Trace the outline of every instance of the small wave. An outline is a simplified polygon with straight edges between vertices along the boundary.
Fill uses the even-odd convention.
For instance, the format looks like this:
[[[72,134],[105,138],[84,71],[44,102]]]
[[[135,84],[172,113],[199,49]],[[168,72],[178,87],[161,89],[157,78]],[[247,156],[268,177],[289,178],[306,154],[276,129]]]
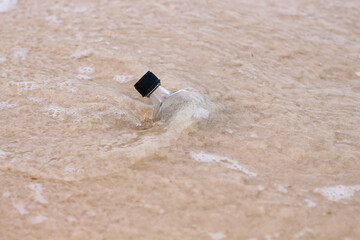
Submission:
[[[160,149],[169,147],[175,144],[181,135],[200,126],[199,123],[205,123],[216,117],[217,106],[200,94],[193,92],[186,96],[187,100],[173,115],[169,121],[153,123],[147,129],[141,129],[140,122],[134,117],[128,113],[123,111],[112,112],[109,108],[110,113],[106,111],[98,117],[105,123],[111,119],[121,119],[124,125],[133,127],[122,129],[119,135],[110,142],[95,142],[84,145],[85,149],[83,149],[84,156],[70,152],[58,158],[47,159],[45,155],[41,161],[24,159],[26,156],[14,156],[21,161],[9,161],[0,168],[10,168],[14,171],[33,175],[38,178],[72,181],[109,175],[121,171],[121,169],[128,168],[139,162],[153,157],[160,152]],[[44,113],[58,120],[64,120],[67,115],[77,115],[69,108],[65,108],[53,105],[46,108]],[[254,174],[239,166],[229,160],[227,165],[231,168],[242,171],[253,176]],[[42,170],[46,167],[46,171]],[[57,149],[55,148],[49,152]]]

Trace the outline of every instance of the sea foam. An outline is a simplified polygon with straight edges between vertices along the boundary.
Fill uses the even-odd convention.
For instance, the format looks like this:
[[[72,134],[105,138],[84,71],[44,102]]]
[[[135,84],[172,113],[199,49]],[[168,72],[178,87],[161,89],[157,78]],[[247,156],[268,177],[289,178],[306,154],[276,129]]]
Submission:
[[[42,184],[36,183],[31,183],[29,186],[29,188],[35,192],[35,200],[40,203],[45,204],[49,202],[42,196]]]
[[[0,2],[0,12],[6,12],[14,8],[17,3],[17,0],[4,0]]]
[[[125,83],[131,81],[133,79],[133,75],[115,75],[113,79],[115,81],[121,83]]]
[[[39,215],[37,216],[32,219],[32,223],[34,224],[38,224],[48,220],[49,219],[45,216]]]
[[[216,232],[214,233],[207,233],[212,239],[216,240],[220,240],[226,237],[226,235],[224,233],[220,232]]]
[[[15,106],[16,106],[16,104],[12,104],[8,101],[3,101],[5,102],[0,102],[0,110],[6,108],[11,108]]]
[[[18,202],[13,199],[12,200],[12,205],[18,210],[21,215],[27,214],[29,213],[25,208],[24,204],[22,202]]]
[[[256,176],[257,175],[256,173],[249,170],[240,165],[234,160],[227,157],[212,154],[204,153],[205,152],[196,153],[192,152],[191,155],[192,158],[197,161],[202,162],[215,162],[220,163],[226,167],[232,169],[240,171],[252,177]]]
[[[328,200],[337,202],[342,199],[349,199],[353,196],[356,191],[360,191],[360,185],[346,186],[342,185],[338,185],[336,186],[319,188],[315,188],[314,191],[314,192],[319,193],[328,199]]]

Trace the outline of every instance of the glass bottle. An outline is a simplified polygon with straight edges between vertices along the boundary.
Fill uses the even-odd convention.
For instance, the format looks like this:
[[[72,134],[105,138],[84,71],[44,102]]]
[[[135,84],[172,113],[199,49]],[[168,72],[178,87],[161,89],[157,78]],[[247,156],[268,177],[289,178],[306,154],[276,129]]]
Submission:
[[[152,72],[148,71],[134,86],[139,93],[144,97],[148,97],[153,105],[153,121],[160,121],[164,122],[170,119],[174,114],[178,110],[187,103],[187,90],[180,90],[172,92],[161,86],[160,79],[157,78]]]

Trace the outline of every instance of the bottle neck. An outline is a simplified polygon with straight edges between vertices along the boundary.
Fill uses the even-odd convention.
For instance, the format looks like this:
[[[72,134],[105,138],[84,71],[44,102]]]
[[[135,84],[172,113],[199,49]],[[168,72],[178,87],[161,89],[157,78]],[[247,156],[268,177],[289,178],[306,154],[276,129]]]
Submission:
[[[150,95],[149,97],[151,101],[154,106],[159,106],[164,100],[164,99],[170,95],[170,91],[169,91],[165,88],[160,85],[160,86],[155,89]]]

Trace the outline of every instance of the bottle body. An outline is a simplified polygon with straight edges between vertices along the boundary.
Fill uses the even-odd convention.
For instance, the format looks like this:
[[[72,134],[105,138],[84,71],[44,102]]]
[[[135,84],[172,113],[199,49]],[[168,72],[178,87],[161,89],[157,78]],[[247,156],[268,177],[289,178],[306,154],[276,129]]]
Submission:
[[[199,99],[196,94],[192,94],[191,91],[185,90],[180,90],[172,92],[169,91],[163,87],[161,85],[160,81],[152,72],[148,71],[134,86],[139,93],[144,97],[148,97],[151,101],[154,107],[153,114],[153,120],[165,122],[171,118],[175,114],[182,109],[189,105],[191,106],[195,104]]]
[[[149,96],[154,108],[153,111],[153,120],[156,121],[160,121],[164,122],[170,119],[176,111],[180,109],[184,104],[185,103],[184,98],[184,93],[188,92],[185,90],[180,90],[172,92],[169,91],[160,85],[159,87],[152,92]]]

